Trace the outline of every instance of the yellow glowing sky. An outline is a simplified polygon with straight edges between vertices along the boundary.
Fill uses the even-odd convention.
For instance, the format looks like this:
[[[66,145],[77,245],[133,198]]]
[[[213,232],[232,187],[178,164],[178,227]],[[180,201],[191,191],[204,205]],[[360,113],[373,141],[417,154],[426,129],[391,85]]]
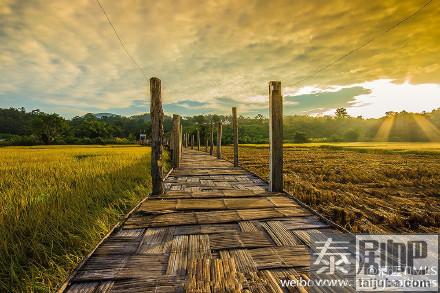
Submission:
[[[133,56],[141,65],[148,76],[157,76],[162,79],[166,111],[187,115],[203,113],[229,113],[231,106],[237,105],[241,113],[254,114],[267,112],[266,88],[268,80],[281,80],[284,89],[286,114],[297,113],[320,114],[330,113],[336,107],[347,107],[350,114],[376,118],[391,110],[427,111],[440,106],[440,1],[435,0],[411,20],[385,34],[381,33],[388,27],[416,11],[427,0],[399,1],[320,1],[238,1],[178,1],[100,0]],[[124,114],[133,114],[148,111],[146,81],[126,56],[95,0],[32,0],[0,0],[0,107],[22,107],[60,113],[68,117],[89,112],[110,112]],[[328,69],[296,86],[298,80],[363,43],[373,37],[377,38],[371,44]]]

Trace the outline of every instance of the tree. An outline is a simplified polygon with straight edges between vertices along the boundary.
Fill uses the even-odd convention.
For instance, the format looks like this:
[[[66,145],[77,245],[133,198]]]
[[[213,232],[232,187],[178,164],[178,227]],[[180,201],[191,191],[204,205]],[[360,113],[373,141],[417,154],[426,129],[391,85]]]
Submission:
[[[358,131],[354,129],[351,129],[344,133],[344,140],[349,142],[358,141],[360,135]]]
[[[298,132],[295,132],[293,140],[296,143],[304,143],[308,142],[308,139],[306,133],[297,131]]]
[[[348,118],[349,116],[346,109],[344,108],[337,108],[335,112],[335,115],[337,119],[341,119]]]
[[[35,112],[33,122],[33,130],[34,134],[40,136],[44,144],[49,144],[53,142],[57,136],[62,134],[67,128],[67,123],[62,117],[57,114],[48,114],[41,112]]]

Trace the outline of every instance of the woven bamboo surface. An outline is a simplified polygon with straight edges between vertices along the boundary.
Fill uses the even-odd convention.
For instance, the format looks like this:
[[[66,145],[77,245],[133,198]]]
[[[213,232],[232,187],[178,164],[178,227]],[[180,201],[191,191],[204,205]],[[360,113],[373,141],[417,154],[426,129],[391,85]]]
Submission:
[[[283,292],[350,292],[346,289],[281,287],[280,280],[294,280],[311,278],[316,275],[310,269],[311,258],[310,237],[320,235],[331,228],[306,209],[300,206],[285,193],[268,192],[266,183],[259,178],[240,168],[201,152],[184,149],[181,167],[173,171],[165,181],[166,193],[144,201],[125,223],[101,244],[73,277],[65,292]]]

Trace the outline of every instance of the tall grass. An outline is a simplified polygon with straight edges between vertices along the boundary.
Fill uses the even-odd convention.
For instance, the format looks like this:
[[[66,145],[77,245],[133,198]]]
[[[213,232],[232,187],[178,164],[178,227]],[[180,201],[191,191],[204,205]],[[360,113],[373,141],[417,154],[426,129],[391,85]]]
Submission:
[[[142,198],[150,193],[150,149],[145,147],[126,146],[110,147],[82,146],[65,146],[61,147],[34,147],[0,148],[0,291],[51,292],[64,281],[69,273],[109,230],[114,225]]]

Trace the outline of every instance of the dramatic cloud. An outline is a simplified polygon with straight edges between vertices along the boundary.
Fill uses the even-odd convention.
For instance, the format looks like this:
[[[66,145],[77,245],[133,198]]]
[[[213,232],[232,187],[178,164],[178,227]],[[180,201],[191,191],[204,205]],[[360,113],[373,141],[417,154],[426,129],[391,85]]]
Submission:
[[[416,86],[423,84],[439,85],[440,81],[440,29],[440,4],[435,0],[412,19],[386,34],[381,32],[417,10],[426,1],[318,1],[235,1],[171,1],[101,0],[115,26],[124,40],[128,49],[149,76],[159,76],[162,80],[166,111],[185,115],[204,113],[227,113],[234,104],[250,114],[267,112],[267,81],[281,79],[286,94],[286,113],[321,113],[344,105],[357,115],[361,105],[370,105],[364,116],[372,115],[390,110],[399,97],[393,97],[385,104],[374,98],[374,90],[367,85],[384,79],[394,80],[387,85],[407,83]],[[93,111],[114,111],[121,114],[134,114],[148,111],[148,83],[124,53],[96,2],[88,0],[67,1],[23,0],[0,0],[0,107],[19,106],[60,112],[67,116]],[[298,84],[305,76],[374,37],[376,41],[334,66]],[[439,103],[427,102],[426,107],[411,107],[419,102],[405,104],[409,111],[428,108]],[[311,88],[323,89],[320,94],[306,93]],[[384,107],[373,111],[373,107]],[[334,90],[335,85],[342,87]]]

